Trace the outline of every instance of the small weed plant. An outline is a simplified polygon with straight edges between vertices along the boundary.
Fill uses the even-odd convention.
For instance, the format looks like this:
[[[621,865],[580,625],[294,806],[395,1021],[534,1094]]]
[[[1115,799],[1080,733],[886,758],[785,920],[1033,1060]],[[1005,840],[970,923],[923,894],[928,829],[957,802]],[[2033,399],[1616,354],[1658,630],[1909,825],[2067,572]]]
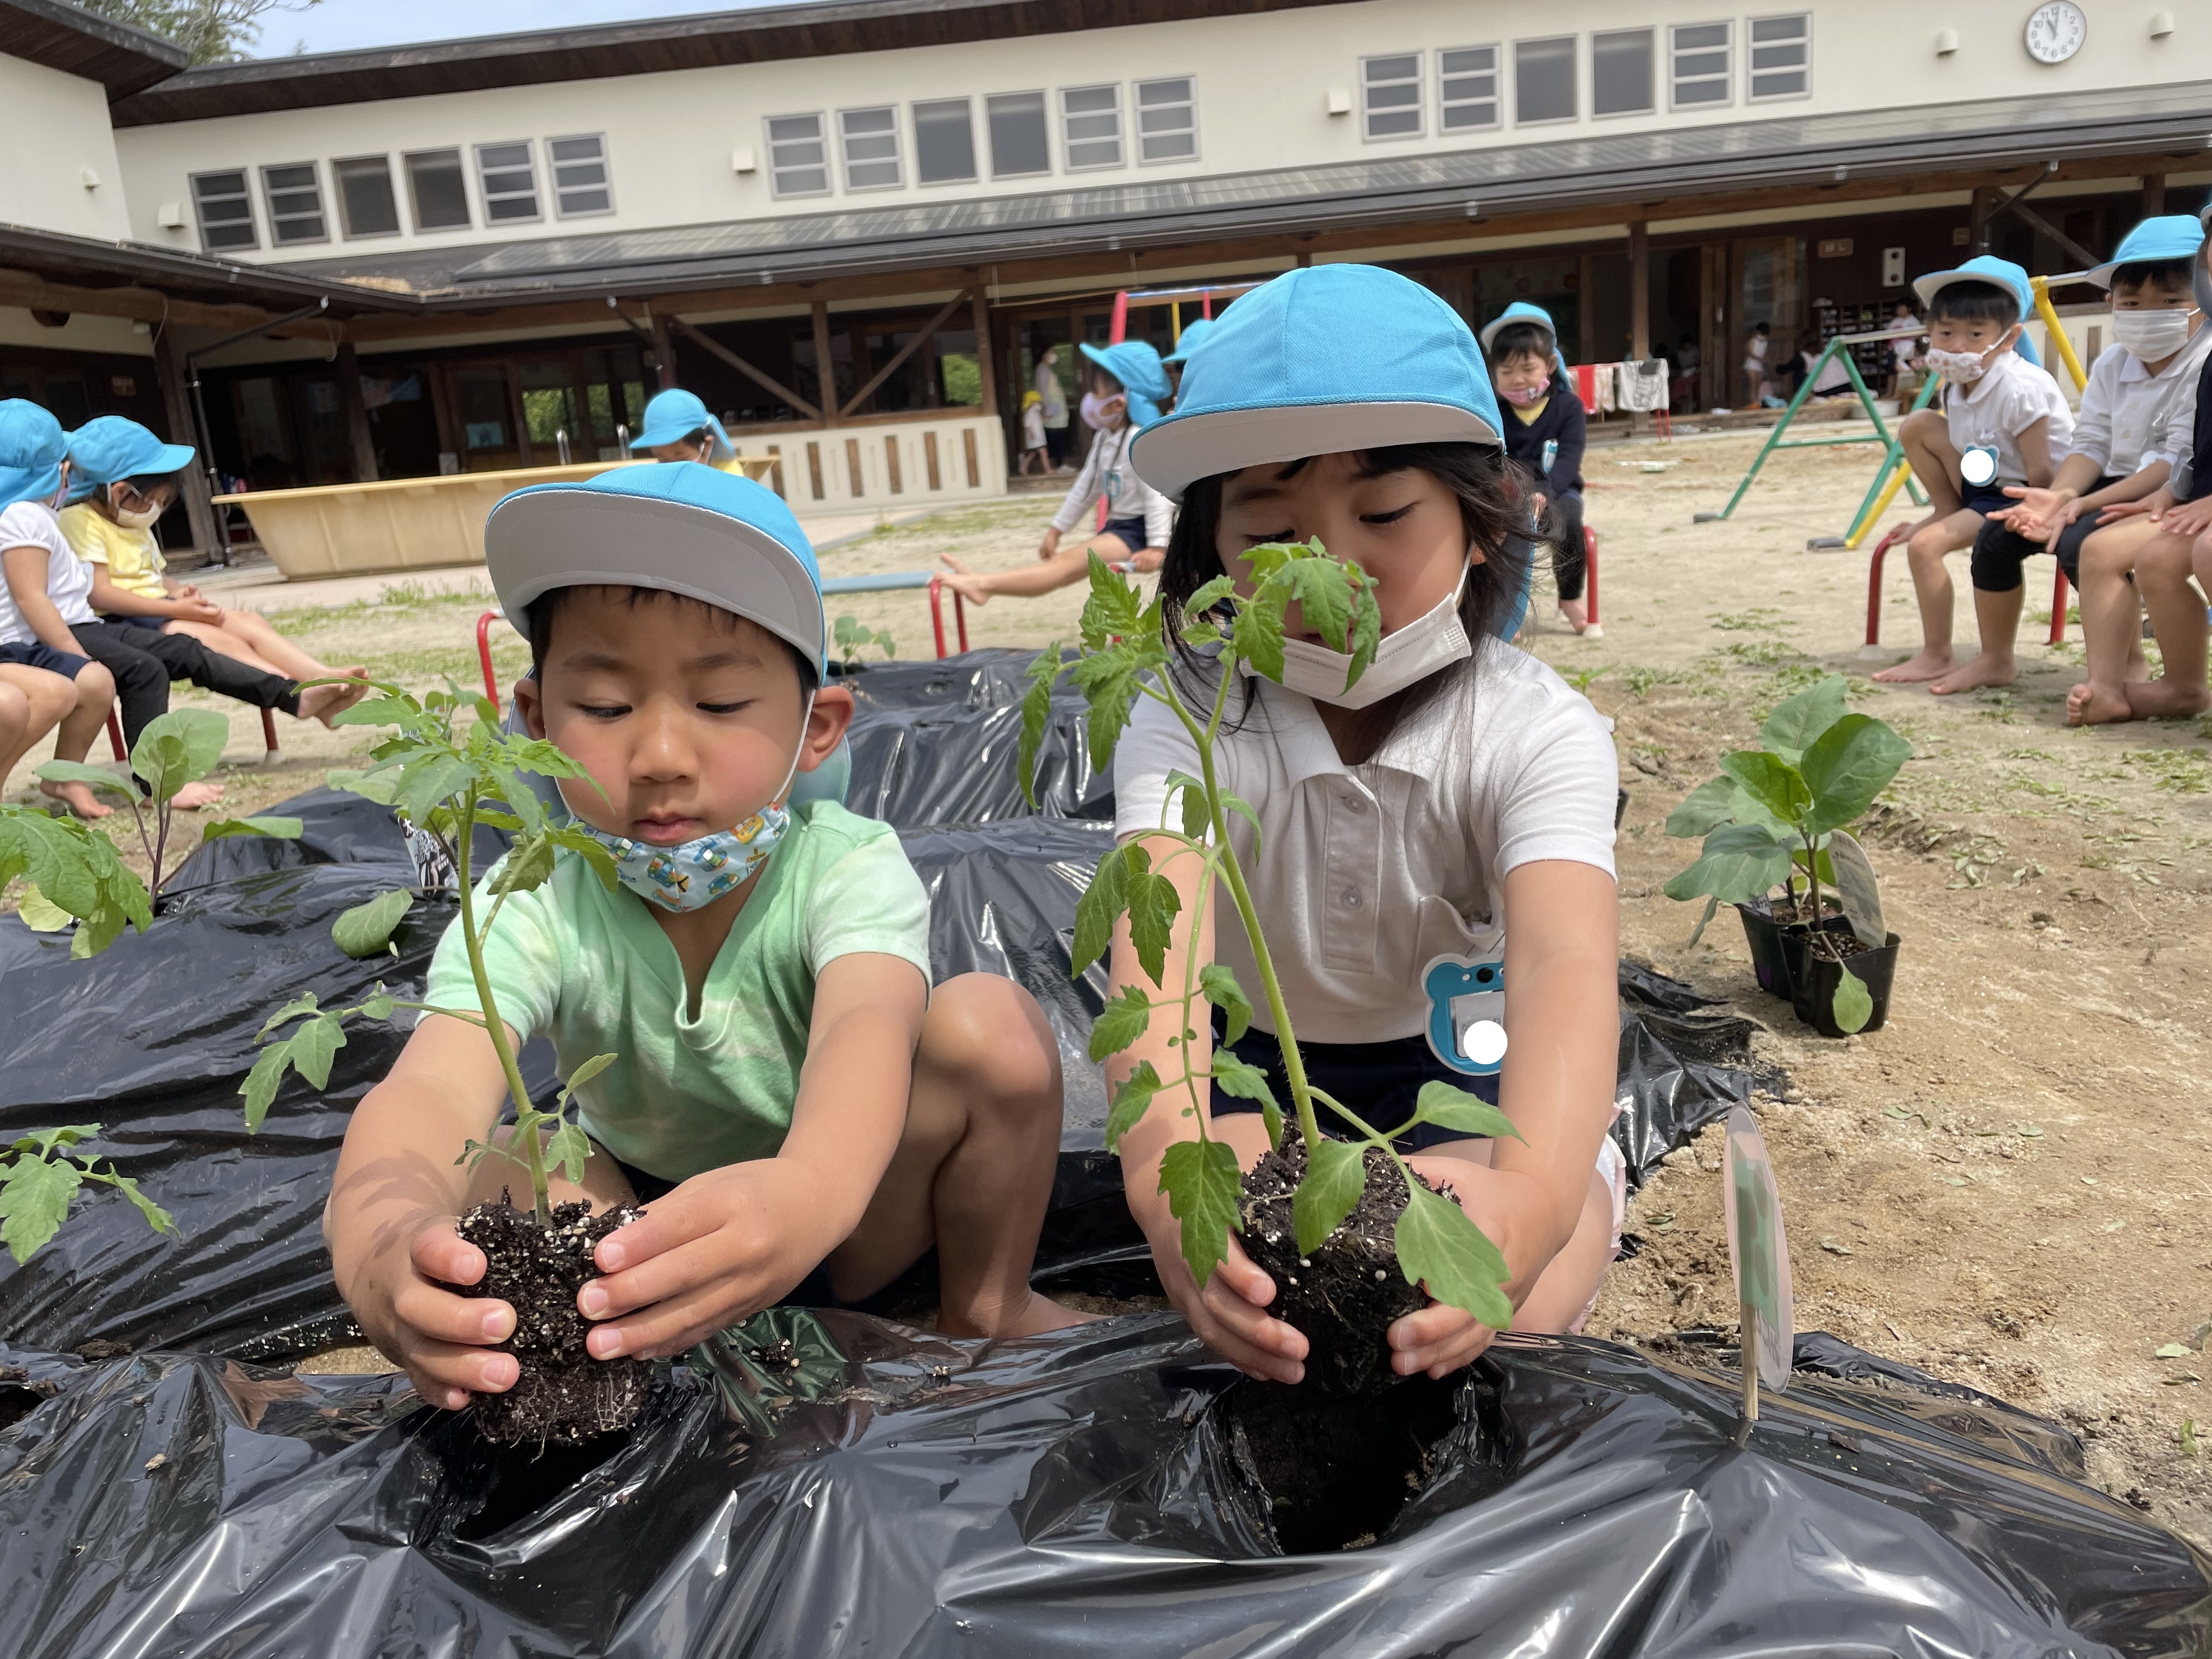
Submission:
[[[833,639],[840,656],[840,666],[842,672],[851,674],[861,665],[861,653],[872,646],[880,649],[887,659],[896,657],[896,641],[888,631],[869,629],[854,617],[848,614],[836,617],[833,625]]]
[[[1200,864],[1196,904],[1201,908],[1224,893],[1246,929],[1281,1058],[1307,1170],[1292,1199],[1296,1240],[1302,1256],[1319,1249],[1358,1206],[1366,1183],[1364,1147],[1372,1145],[1398,1163],[1410,1196],[1394,1231],[1396,1261],[1407,1281],[1498,1330],[1512,1320],[1504,1256],[1453,1201],[1431,1190],[1403,1164],[1391,1139],[1419,1123],[1436,1123],[1467,1134],[1519,1137],[1499,1109],[1442,1083],[1425,1085],[1408,1122],[1378,1131],[1310,1081],[1231,830],[1234,818],[1249,824],[1253,859],[1262,854],[1255,809],[1221,786],[1216,757],[1241,669],[1280,682],[1284,672],[1285,610],[1293,600],[1332,649],[1351,653],[1347,687],[1372,663],[1381,631],[1372,583],[1356,564],[1334,558],[1317,543],[1259,545],[1243,555],[1244,583],[1221,575],[1205,584],[1187,602],[1179,643],[1210,659],[1211,698],[1185,693],[1194,676],[1176,667],[1159,599],[1141,605],[1137,592],[1093,555],[1077,654],[1068,661],[1056,641],[1035,659],[1024,704],[1018,767],[1033,804],[1036,754],[1048,720],[1052,688],[1065,675],[1086,698],[1093,765],[1103,774],[1139,696],[1163,705],[1188,733],[1199,756],[1200,775],[1170,771],[1160,840]],[[1079,976],[1109,949],[1117,921],[1126,916],[1138,962],[1158,995],[1131,985],[1108,1003],[1091,1033],[1090,1055],[1102,1061],[1130,1048],[1164,1015],[1175,1024],[1170,1044],[1186,1060],[1179,1075],[1164,1078],[1147,1059],[1115,1091],[1105,1138],[1109,1152],[1152,1109],[1172,1109],[1192,1120],[1199,1134],[1167,1148],[1158,1183],[1180,1227],[1181,1252],[1201,1286],[1226,1255],[1229,1234],[1239,1221],[1243,1174],[1234,1150],[1208,1133],[1207,1089],[1258,1103],[1272,1145],[1283,1146],[1285,1118],[1264,1073],[1217,1043],[1205,1070],[1188,1062],[1200,1019],[1220,1011],[1229,1043],[1242,1036],[1254,1020],[1255,1006],[1229,967],[1215,963],[1166,983],[1166,955],[1182,901],[1142,841],[1131,841],[1105,855],[1078,906],[1071,970]],[[1323,1137],[1315,1103],[1328,1104],[1359,1131],[1358,1144]]]

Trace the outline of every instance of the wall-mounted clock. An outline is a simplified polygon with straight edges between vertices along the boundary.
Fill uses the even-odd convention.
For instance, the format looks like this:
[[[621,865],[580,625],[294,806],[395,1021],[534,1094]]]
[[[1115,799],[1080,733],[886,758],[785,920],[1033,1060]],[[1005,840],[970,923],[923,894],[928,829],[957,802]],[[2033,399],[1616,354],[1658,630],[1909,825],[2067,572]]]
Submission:
[[[2027,52],[2039,63],[2055,65],[2069,58],[2081,48],[2086,40],[2087,19],[2081,9],[2071,0],[2050,0],[2030,13],[2023,35]]]

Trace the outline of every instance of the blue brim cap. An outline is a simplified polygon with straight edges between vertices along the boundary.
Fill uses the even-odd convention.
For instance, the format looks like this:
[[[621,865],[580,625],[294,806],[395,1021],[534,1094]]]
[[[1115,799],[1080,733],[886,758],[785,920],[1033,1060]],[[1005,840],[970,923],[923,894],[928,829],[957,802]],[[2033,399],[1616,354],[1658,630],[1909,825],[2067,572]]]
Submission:
[[[2204,226],[2195,215],[2168,215],[2150,218],[2136,225],[2121,241],[2112,260],[2088,270],[2087,280],[2108,289],[2117,271],[2122,265],[2195,258],[2208,234]]]
[[[1126,340],[1102,348],[1082,342],[1078,349],[1089,360],[1114,375],[1129,392],[1158,402],[1170,397],[1173,389],[1158,353],[1146,342]]]
[[[2008,289],[2016,296],[2023,320],[2034,307],[2033,293],[2028,275],[2021,265],[1988,255],[1980,255],[1968,260],[1955,269],[1926,274],[1914,280],[1912,289],[1924,307],[1944,289],[1960,283],[1977,282]]]
[[[1187,363],[1194,352],[1215,326],[1214,320],[1202,318],[1183,326],[1174,349],[1162,360],[1168,364]]]
[[[644,586],[681,593],[749,619],[796,648],[821,675],[826,672],[824,621],[818,565],[805,532],[781,498],[761,484],[696,462],[618,467],[586,480],[531,486],[507,495],[495,505],[485,526],[485,551],[489,574],[506,614],[526,632],[528,605],[556,587],[600,585]]]
[[[190,446],[166,442],[141,423],[124,416],[109,415],[96,417],[69,435],[68,452],[72,465],[71,501],[85,499],[99,486],[135,477],[175,474],[191,465],[198,452]]]
[[[634,452],[682,442],[702,428],[712,434],[712,455],[717,462],[732,459],[736,452],[723,426],[696,394],[676,387],[659,392],[647,403],[642,415],[642,429],[631,440],[630,447]]]
[[[26,399],[0,400],[0,508],[25,501],[46,501],[62,487],[61,464],[68,455],[68,438],[55,416],[42,406]]]
[[[1293,270],[1243,295],[1230,307],[1186,369],[1175,413],[1146,428],[1131,444],[1131,463],[1146,482],[1174,501],[1199,480],[1255,465],[1323,454],[1428,442],[1465,442],[1501,447],[1498,408],[1481,349],[1464,319],[1436,294],[1404,276],[1372,265],[1340,264]]]

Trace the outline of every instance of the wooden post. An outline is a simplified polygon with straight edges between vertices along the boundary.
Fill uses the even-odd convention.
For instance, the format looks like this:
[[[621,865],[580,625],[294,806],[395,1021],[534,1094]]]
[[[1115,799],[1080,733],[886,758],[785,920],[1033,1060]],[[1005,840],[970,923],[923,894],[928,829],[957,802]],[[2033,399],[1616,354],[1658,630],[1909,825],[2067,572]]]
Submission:
[[[1579,331],[1577,362],[1587,364],[1596,362],[1594,279],[1594,257],[1586,252],[1577,257],[1577,276]]]
[[[183,343],[173,327],[162,327],[155,342],[155,371],[171,441],[188,443],[203,452],[210,441],[209,434],[198,430],[192,412]],[[197,550],[207,557],[221,558],[224,551],[211,503],[207,470],[210,457],[204,452],[181,474],[179,483],[192,540]]]
[[[991,335],[988,306],[983,286],[979,283],[970,291],[972,323],[981,380],[981,414],[988,417],[996,416],[999,411],[996,385],[994,343]]]
[[[2165,213],[2166,176],[2162,173],[2145,174],[2142,180],[2142,216],[2146,218],[2159,216]]]
[[[346,423],[354,465],[356,483],[376,482],[379,477],[374,444],[355,346],[349,340],[340,340],[336,349],[338,393]]]
[[[1757,1353],[1760,1325],[1759,1312],[1748,1301],[1740,1302],[1740,1360],[1741,1374],[1741,1416],[1745,1423],[1754,1423],[1758,1420],[1759,1382]]]
[[[1650,357],[1650,269],[1648,227],[1641,219],[1630,223],[1628,254],[1631,307],[1631,359],[1639,364]],[[1641,435],[1653,424],[1648,416],[1639,411],[1632,417],[1632,430]]]
[[[812,332],[819,383],[818,402],[823,410],[825,425],[834,419],[840,404],[835,379],[827,301],[817,300],[812,303]]]
[[[672,339],[664,319],[649,314],[655,355],[659,361],[658,374],[661,390],[674,389],[678,385]]]

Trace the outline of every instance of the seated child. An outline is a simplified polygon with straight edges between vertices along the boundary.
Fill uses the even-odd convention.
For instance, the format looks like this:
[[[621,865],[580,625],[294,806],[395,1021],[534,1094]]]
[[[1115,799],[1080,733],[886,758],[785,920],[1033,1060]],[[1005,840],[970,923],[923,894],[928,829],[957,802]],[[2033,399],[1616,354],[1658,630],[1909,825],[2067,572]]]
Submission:
[[[2020,599],[1976,588],[1984,653],[2002,652],[1959,670],[1952,647],[1954,589],[1943,560],[1952,551],[1974,546],[1987,518],[2015,505],[2007,486],[2048,486],[2072,434],[2072,413],[2055,380],[2033,358],[2021,335],[2033,293],[2024,270],[1990,256],[1977,256],[1956,270],[1923,276],[1913,286],[1928,312],[1926,366],[1946,378],[1942,410],[1919,410],[1900,423],[1899,440],[1913,473],[1929,498],[1930,512],[1912,531],[1906,547],[1921,617],[1923,645],[1914,657],[1872,676],[1890,684],[1931,682],[1940,693],[2004,682],[1990,678],[2008,663]]]
[[[2212,447],[2207,429],[2208,382],[2212,382],[2212,330],[2204,326],[2204,309],[2212,301],[2204,229],[2188,215],[2150,219],[2129,234],[2112,263],[2090,274],[2112,289],[2115,346],[2100,357],[2085,394],[2075,446],[2090,425],[2091,398],[2118,356],[2109,461],[2093,495],[2044,501],[2030,495],[2020,509],[2058,525],[2062,561],[2069,537],[2078,549],[2079,570],[2069,572],[2080,591],[2087,673],[2067,698],[2069,725],[2199,713],[2207,707],[2204,601],[2191,589],[2191,543],[2203,527],[2203,490],[2212,486]],[[2163,673],[2151,680],[2141,648],[2140,611],[2148,610],[2162,651]],[[2137,449],[2138,472],[2114,483],[2130,445]]]
[[[25,400],[0,401],[0,555],[12,579],[0,581],[0,787],[31,748],[56,726],[56,757],[82,763],[102,727],[115,696],[115,681],[107,670],[80,653],[55,649],[31,630],[14,598],[13,577],[19,566],[26,585],[45,593],[45,567],[53,556],[50,541],[51,507],[66,493],[66,435],[49,411]],[[105,817],[112,811],[87,785],[41,781],[40,790],[87,819]]]
[[[520,715],[590,772],[558,786],[570,814],[617,858],[622,884],[610,892],[582,860],[565,853],[545,884],[504,901],[486,948],[491,987],[516,1039],[549,1035],[564,1073],[603,1051],[619,1058],[579,1091],[580,1121],[594,1145],[582,1184],[556,1197],[650,1207],[597,1247],[599,1277],[579,1293],[593,1357],[668,1355],[784,1298],[859,1300],[882,1290],[934,1245],[942,1279],[940,1330],[958,1336],[1032,1334],[1081,1318],[1030,1291],[1027,1276],[1054,1174],[1062,1116],[1058,1048],[1036,1002],[1011,981],[971,974],[930,988],[927,898],[892,829],[825,800],[786,805],[793,781],[836,753],[853,712],[851,693],[825,681],[819,574],[800,526],[772,491],[693,463],[529,488],[504,498],[486,525],[487,562],[502,605],[530,638],[536,673],[515,688]],[[441,1407],[514,1385],[515,1360],[485,1346],[512,1333],[511,1307],[439,1287],[477,1284],[485,1261],[453,1231],[454,1218],[516,1178],[493,1158],[471,1176],[453,1164],[465,1142],[490,1135],[507,1093],[491,1040],[477,1026],[432,1014],[352,1116],[325,1220],[337,1283],[368,1334]],[[478,1005],[462,941],[449,931],[432,965],[425,1001],[465,1011]]]
[[[1481,331],[1480,339],[1489,357],[1491,374],[1507,415],[1504,434],[1506,458],[1533,486],[1529,497],[1531,516],[1550,540],[1559,612],[1578,635],[1589,631],[1588,604],[1583,597],[1586,567],[1581,465],[1586,446],[1586,412],[1559,362],[1553,321],[1547,312],[1527,302],[1515,302]]]
[[[648,401],[642,414],[642,430],[629,442],[632,452],[647,452],[658,462],[696,461],[734,476],[744,476],[744,469],[723,427],[696,394],[675,387],[660,392]]]
[[[69,435],[72,502],[58,516],[58,526],[76,554],[92,568],[91,604],[100,620],[191,639],[267,675],[302,682],[347,677],[366,678],[364,665],[332,668],[295,645],[258,612],[226,609],[206,599],[194,586],[170,582],[153,526],[179,497],[181,473],[194,459],[191,447],[164,443],[145,427],[120,416],[102,416]],[[318,708],[325,718],[340,706],[334,696]]]

